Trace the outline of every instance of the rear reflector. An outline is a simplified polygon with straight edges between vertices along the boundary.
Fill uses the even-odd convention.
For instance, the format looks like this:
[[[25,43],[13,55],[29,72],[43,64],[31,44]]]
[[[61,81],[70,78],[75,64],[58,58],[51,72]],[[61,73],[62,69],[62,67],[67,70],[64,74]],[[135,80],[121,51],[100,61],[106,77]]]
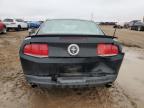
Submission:
[[[24,54],[27,55],[33,56],[36,57],[48,57],[48,45],[46,44],[27,44],[26,46],[25,44],[24,50]]]
[[[110,44],[98,44],[97,47],[96,53],[100,56],[112,56],[117,55],[119,51],[118,52],[118,47],[116,45]]]

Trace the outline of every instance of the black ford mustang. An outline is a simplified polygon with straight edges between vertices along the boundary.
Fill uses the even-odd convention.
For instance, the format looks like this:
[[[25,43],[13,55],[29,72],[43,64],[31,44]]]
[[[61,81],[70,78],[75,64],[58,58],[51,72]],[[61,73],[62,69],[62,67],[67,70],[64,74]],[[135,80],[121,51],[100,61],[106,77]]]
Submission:
[[[90,86],[103,85],[110,84],[116,80],[118,73],[120,67],[124,56],[124,54],[120,45],[113,37],[106,36],[98,26],[97,24],[91,21],[84,20],[68,19],[56,19],[52,20],[48,20],[44,23],[41,26],[34,34],[25,38],[20,48],[20,58],[23,70],[26,78],[28,82],[32,85],[37,85],[42,87],[59,86],[66,87],[64,86],[73,87]]]

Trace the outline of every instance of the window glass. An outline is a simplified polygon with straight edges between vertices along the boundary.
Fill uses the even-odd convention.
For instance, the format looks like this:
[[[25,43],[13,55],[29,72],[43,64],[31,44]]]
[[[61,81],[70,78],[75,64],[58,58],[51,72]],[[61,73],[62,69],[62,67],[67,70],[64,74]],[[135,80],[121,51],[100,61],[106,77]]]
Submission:
[[[98,26],[97,24],[91,21],[79,20],[51,20],[47,21],[43,24],[42,25],[38,33],[39,34],[82,34],[97,35],[104,35],[104,34]]]

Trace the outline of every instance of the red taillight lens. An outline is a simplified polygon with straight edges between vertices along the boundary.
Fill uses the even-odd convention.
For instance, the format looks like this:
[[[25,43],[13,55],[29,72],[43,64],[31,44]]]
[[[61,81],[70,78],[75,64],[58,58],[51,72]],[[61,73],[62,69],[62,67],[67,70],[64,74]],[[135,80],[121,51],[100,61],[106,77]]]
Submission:
[[[118,47],[116,45],[110,44],[98,44],[97,47],[96,53],[100,56],[112,56],[117,55],[119,51],[118,52]]]
[[[27,44],[29,45],[25,45],[24,50],[24,54],[27,55],[38,57],[48,57],[48,45],[46,44]]]

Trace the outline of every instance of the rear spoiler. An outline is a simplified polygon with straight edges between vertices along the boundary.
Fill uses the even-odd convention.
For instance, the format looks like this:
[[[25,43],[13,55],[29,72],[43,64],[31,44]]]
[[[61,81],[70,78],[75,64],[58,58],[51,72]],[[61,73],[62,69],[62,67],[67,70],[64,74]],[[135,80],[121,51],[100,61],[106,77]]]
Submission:
[[[32,37],[30,38],[41,37],[82,37],[80,38],[87,37],[91,37],[104,38],[109,38],[114,39],[118,37],[106,35],[83,35],[85,34],[79,35],[77,35],[73,34],[75,35],[71,34],[44,34],[42,35],[34,35],[28,36],[25,38]]]

